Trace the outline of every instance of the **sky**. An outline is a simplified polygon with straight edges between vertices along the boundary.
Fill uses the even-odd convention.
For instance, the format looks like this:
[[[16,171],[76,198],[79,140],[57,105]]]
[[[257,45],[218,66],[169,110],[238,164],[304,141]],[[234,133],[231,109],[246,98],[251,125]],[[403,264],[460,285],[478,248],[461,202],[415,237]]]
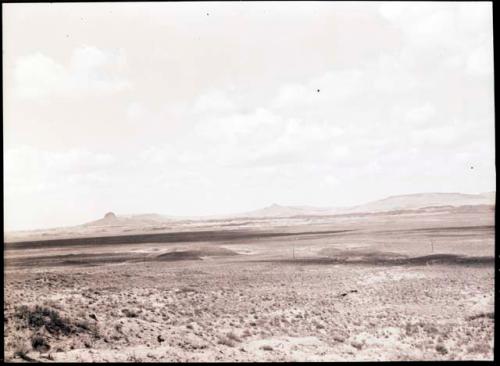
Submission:
[[[492,3],[485,2],[371,3],[284,2],[198,2],[190,3],[125,3],[3,4],[4,222],[6,231],[75,225],[102,217],[108,210],[120,214],[157,213],[171,215],[205,215],[244,212],[272,204],[335,207],[359,204],[393,195],[426,192],[477,193],[496,190],[495,177]]]

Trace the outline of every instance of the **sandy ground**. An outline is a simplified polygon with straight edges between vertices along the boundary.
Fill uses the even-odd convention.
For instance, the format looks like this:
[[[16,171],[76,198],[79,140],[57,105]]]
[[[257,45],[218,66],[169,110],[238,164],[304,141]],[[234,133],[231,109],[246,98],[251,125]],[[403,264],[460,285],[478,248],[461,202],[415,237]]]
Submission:
[[[4,357],[10,361],[303,361],[438,360],[493,360],[494,225],[492,212],[479,211],[475,213],[450,213],[439,215],[348,218],[344,220],[319,218],[283,225],[270,221],[267,226],[261,223],[256,235],[207,236],[203,239],[179,241],[176,235],[164,242],[128,239],[126,243],[85,241],[74,244],[64,242],[34,245],[26,242],[20,248],[8,242],[5,250]]]

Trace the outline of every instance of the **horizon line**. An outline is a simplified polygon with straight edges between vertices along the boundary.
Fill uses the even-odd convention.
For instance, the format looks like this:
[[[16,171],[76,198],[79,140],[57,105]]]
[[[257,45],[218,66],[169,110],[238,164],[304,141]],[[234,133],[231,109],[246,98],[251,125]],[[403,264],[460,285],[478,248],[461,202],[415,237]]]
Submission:
[[[61,226],[45,227],[26,229],[5,229],[5,217],[4,220],[4,234],[9,233],[30,231],[51,230],[76,227],[101,219],[108,213],[112,213],[116,216],[121,217],[147,215],[157,215],[166,217],[170,217],[182,219],[192,219],[224,217],[235,215],[239,215],[275,206],[280,207],[294,208],[305,207],[319,209],[340,209],[353,208],[362,205],[380,201],[387,199],[396,197],[409,196],[423,194],[455,194],[476,196],[491,193],[495,193],[496,197],[496,190],[490,190],[477,193],[473,193],[433,191],[399,194],[387,196],[357,204],[344,206],[329,206],[299,205],[286,205],[278,204],[274,202],[265,206],[245,211],[215,214],[189,215],[183,215],[167,214],[155,212],[132,213],[124,214],[117,214],[111,210],[107,211],[104,215],[92,221],[79,224]]]

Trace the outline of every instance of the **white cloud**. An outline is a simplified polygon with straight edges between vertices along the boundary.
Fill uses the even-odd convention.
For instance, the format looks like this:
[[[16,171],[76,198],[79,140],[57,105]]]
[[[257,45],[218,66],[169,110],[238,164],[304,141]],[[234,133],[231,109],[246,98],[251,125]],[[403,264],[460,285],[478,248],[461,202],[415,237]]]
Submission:
[[[305,106],[309,107],[316,104],[322,104],[332,102],[341,102],[345,99],[357,94],[362,88],[366,86],[363,72],[355,68],[350,68],[331,71],[314,78],[303,84],[296,83],[292,84],[288,84],[281,87],[274,101],[272,102],[275,107],[285,109],[291,106],[298,108]]]
[[[213,3],[210,17],[188,4],[127,6],[107,17],[85,9],[93,29],[79,20],[81,15],[68,6],[64,12],[36,11],[11,20],[6,62],[8,94],[6,106],[6,197],[11,215],[19,223],[29,225],[25,211],[36,209],[38,220],[77,220],[75,205],[98,215],[110,211],[192,214],[241,211],[271,202],[328,206],[360,203],[392,194],[441,189],[451,191],[489,190],[494,174],[494,128],[491,5],[462,3],[419,4],[391,3],[369,5],[339,4],[296,5],[284,12],[273,5],[236,3],[219,5]],[[56,41],[62,27],[71,36],[63,42]],[[62,13],[67,14],[76,22],[58,23]],[[62,214],[44,216],[46,206]],[[25,103],[27,98],[58,103]],[[107,27],[118,30],[101,37]],[[467,164],[480,166],[471,174]],[[86,42],[100,47],[77,47]],[[97,152],[113,151],[112,157]],[[227,32],[228,25],[233,25],[234,32]],[[124,92],[133,85],[133,94]]]
[[[379,8],[380,14],[400,29],[413,42],[419,45],[426,45],[447,42],[454,37],[456,17],[456,6],[452,3],[407,3],[396,2],[392,3],[383,3]]]
[[[493,75],[493,71],[494,67],[493,62],[492,42],[490,43],[485,43],[476,48],[471,50],[466,63],[466,69],[470,74],[484,76],[488,76]]]
[[[423,104],[414,108],[412,108],[406,111],[405,115],[407,121],[417,128],[420,126],[424,126],[428,124],[431,119],[436,115],[436,111],[434,107],[431,103],[427,102]]]
[[[233,112],[236,108],[236,103],[224,92],[220,90],[215,90],[208,93],[202,95],[195,101],[194,106],[195,111],[202,114],[207,113],[222,113]]]
[[[112,64],[117,63],[116,55],[109,54],[97,48],[93,47],[85,46],[74,50],[72,55],[71,62],[72,68],[76,70],[84,70],[89,73],[90,73],[100,67],[105,66],[108,64]]]
[[[79,97],[87,95],[104,95],[122,91],[130,88],[131,84],[118,74],[119,67],[124,63],[124,55],[104,51],[94,47],[84,46],[73,51],[69,65],[65,66],[55,61],[51,58],[41,53],[35,53],[20,58],[17,62],[14,72],[14,91],[17,96],[27,99],[35,99],[47,97]]]
[[[128,118],[133,121],[143,121],[150,118],[149,111],[142,103],[136,102],[132,102],[132,103],[128,105],[126,112]]]
[[[14,74],[16,85],[15,84],[16,92],[19,96],[27,98],[35,98],[54,90],[61,88],[61,82],[67,78],[67,74],[65,68],[50,58],[40,53],[37,53],[32,55],[24,57],[18,61]]]
[[[403,37],[403,45],[402,54],[407,53],[410,59],[419,60],[421,64],[432,62],[435,71],[441,66],[453,67],[458,72],[462,71],[465,64],[466,71],[476,75],[492,75],[493,69],[492,11],[491,4],[485,3],[401,3],[396,2],[382,4],[379,9],[381,15],[402,32]],[[428,62],[424,58],[429,58]]]
[[[221,115],[217,113],[200,115],[196,117],[195,133],[201,138],[205,138],[211,141],[218,141],[222,140],[227,143],[236,143],[245,140],[246,144],[262,140],[268,140],[281,132],[283,127],[280,117],[266,109],[260,107],[251,113],[236,113],[225,115]]]
[[[340,179],[337,177],[333,175],[328,175],[324,178],[324,182],[329,186],[330,186],[334,187],[339,185],[340,183]]]
[[[314,159],[315,155],[345,133],[344,129],[329,121],[300,119],[282,115],[278,110],[274,110],[273,106],[269,104],[269,108],[258,108],[251,113],[213,114],[206,114],[195,118],[194,130],[197,140],[191,140],[186,149],[205,150],[203,154],[197,156],[198,159],[192,159],[191,162],[203,160],[223,165],[247,165],[297,163],[306,160]]]
[[[42,192],[47,190],[66,189],[67,184],[81,183],[90,180],[94,182],[105,182],[106,171],[116,163],[116,159],[112,155],[100,153],[93,153],[85,150],[75,149],[65,152],[54,152],[42,150],[26,146],[22,146],[5,151],[5,185],[6,191],[16,194],[16,192]]]
[[[424,129],[417,129],[413,131],[412,136],[412,142],[418,144],[416,145],[425,146],[431,149],[434,145],[443,146],[447,146],[454,145],[457,141],[462,135],[461,129],[456,126],[450,124],[445,125],[432,126]]]

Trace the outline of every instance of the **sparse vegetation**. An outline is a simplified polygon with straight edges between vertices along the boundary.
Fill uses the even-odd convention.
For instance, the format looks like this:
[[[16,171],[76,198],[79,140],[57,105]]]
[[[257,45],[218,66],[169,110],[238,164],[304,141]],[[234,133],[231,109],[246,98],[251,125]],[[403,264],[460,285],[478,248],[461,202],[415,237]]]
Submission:
[[[40,267],[7,266],[5,276],[4,321],[6,358],[34,362],[51,358],[55,361],[156,361],[165,362],[208,361],[280,361],[313,360],[323,361],[373,359],[398,361],[409,360],[488,360],[493,354],[494,313],[492,306],[494,268],[488,264],[470,265],[444,263],[400,265],[376,265],[350,262],[347,254],[370,253],[350,247],[366,245],[392,252],[404,251],[408,255],[422,256],[418,244],[430,235],[424,230],[408,230],[404,235],[387,229],[388,233],[323,236],[319,234],[300,237],[295,243],[297,258],[291,263],[280,261],[290,245],[286,238],[213,244],[219,248],[226,245],[233,253],[248,251],[253,254],[219,256],[198,260],[131,262],[124,265],[73,265]],[[463,242],[484,253],[493,247],[493,231],[465,230],[458,235],[454,232],[440,231],[439,248],[456,248],[460,255],[468,253]],[[161,255],[167,249],[159,244],[142,243],[120,247],[131,252],[123,257],[134,258],[134,251],[148,251],[152,255]],[[341,248],[346,263],[334,263],[317,260],[325,248]],[[55,249],[44,264],[67,260],[73,247]],[[209,244],[182,243],[185,251],[198,251]],[[28,249],[22,253],[34,262],[39,249]],[[78,248],[83,252],[111,251],[95,246]],[[311,260],[301,254],[308,252]],[[324,250],[330,255],[336,251]]]
[[[26,321],[29,328],[37,329],[44,326],[46,330],[51,333],[68,335],[72,330],[71,326],[67,320],[60,317],[59,313],[55,310],[37,305],[32,309],[25,305],[18,308],[16,312],[16,316]]]
[[[446,347],[442,344],[441,343],[436,346],[436,352],[437,350],[440,354],[444,355],[448,353],[448,351]]]
[[[41,352],[45,352],[49,350],[50,348],[50,346],[45,338],[39,335],[35,335],[32,339],[31,341],[32,347],[35,350]]]
[[[122,309],[122,313],[127,317],[132,318],[134,318],[138,317],[138,313],[136,311],[128,309]]]
[[[235,341],[231,339],[227,336],[220,336],[218,339],[217,344],[225,345],[226,346],[231,347],[235,347],[236,343]]]
[[[34,360],[32,358],[28,356],[29,348],[23,341],[19,340],[18,340],[14,346],[14,354],[13,352],[14,357],[18,357],[24,360],[30,362]]]

